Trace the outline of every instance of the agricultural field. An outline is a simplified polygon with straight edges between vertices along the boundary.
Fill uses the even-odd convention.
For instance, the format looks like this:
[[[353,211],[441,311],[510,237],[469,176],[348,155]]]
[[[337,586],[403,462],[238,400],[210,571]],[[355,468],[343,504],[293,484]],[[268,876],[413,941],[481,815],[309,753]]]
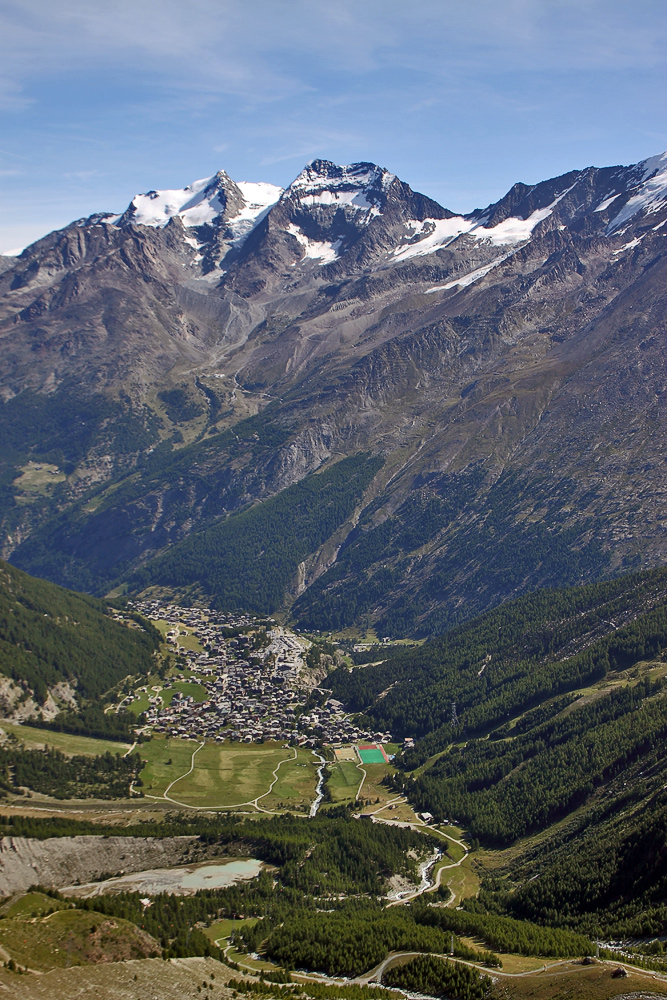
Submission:
[[[358,798],[367,803],[370,811],[380,810],[396,799],[396,794],[382,784],[383,777],[396,771],[386,757],[386,753],[378,749],[357,750],[354,746],[337,749],[334,755],[335,759],[328,766],[330,776],[327,785],[331,803],[337,805],[354,801]],[[413,810],[408,807],[408,815],[399,817],[408,821],[415,821]],[[383,816],[393,819],[399,819],[398,815],[383,812]],[[390,752],[395,752],[393,746]]]
[[[23,725],[18,725],[3,721],[1,730],[16,737],[29,749],[42,748],[47,745],[69,755],[80,755],[95,756],[103,754],[108,751],[115,754],[125,754],[130,748],[130,744],[59,732]]]
[[[296,758],[286,760],[279,768],[278,779],[270,793],[259,800],[259,806],[263,809],[281,811],[288,810],[292,812],[308,811],[315,797],[318,777],[317,770],[319,763],[310,750],[296,748]]]
[[[275,744],[235,744],[201,743],[191,740],[157,738],[142,746],[142,757],[147,763],[141,775],[144,795],[161,798],[193,808],[220,809],[247,806],[263,809],[277,808],[279,802],[286,802],[286,808],[293,808],[314,798],[316,773],[310,762],[313,755]]]
[[[132,713],[137,718],[149,708],[149,695],[152,696],[158,692],[152,690],[152,684],[148,683],[148,692],[140,691],[134,692],[134,700],[126,706],[128,711]]]
[[[14,479],[13,485],[17,493],[16,498],[19,502],[28,503],[45,496],[52,492],[53,488],[60,483],[65,482],[66,476],[56,465],[30,461],[25,465],[21,467],[21,475]]]
[[[226,918],[216,921],[206,928],[204,932],[211,942],[218,945],[219,947],[223,947],[233,932],[238,930],[243,926],[253,926],[257,923],[257,918],[247,918],[234,920]]]
[[[177,639],[178,646],[197,652],[202,652],[203,648],[197,638],[189,631],[184,634],[184,627],[181,625],[180,633]]]
[[[361,782],[364,776],[354,759],[347,759],[338,757],[335,761],[327,765],[329,772],[327,787],[331,803],[335,805],[344,804],[355,800]]]
[[[167,787],[187,771],[191,765],[192,755],[197,749],[199,744],[195,741],[189,740],[155,738],[148,743],[141,746],[141,757],[146,763],[140,775],[143,785],[142,790],[146,796],[150,796],[162,798]]]
[[[201,644],[193,634],[191,629],[183,624],[179,624],[179,635],[177,639],[178,646],[198,652],[202,652],[202,648]],[[153,622],[154,626],[166,637],[166,633],[171,630],[174,626],[164,619],[160,619]]]
[[[190,672],[183,672],[190,679],[183,681],[168,681],[172,686],[167,689],[163,688],[164,682],[159,677],[153,677],[142,683],[141,687],[147,687],[146,691],[135,689],[133,693],[134,700],[125,707],[137,718],[150,707],[148,699],[158,694],[161,696],[164,707],[170,705],[176,693],[180,692],[183,696],[191,696],[196,703],[204,702],[208,695],[204,686],[198,682],[199,678]]]
[[[382,780],[386,775],[395,773],[395,768],[389,763],[368,763],[361,765],[366,773],[360,796],[363,801],[370,801],[372,810],[385,804],[396,798],[396,793],[382,784]]]

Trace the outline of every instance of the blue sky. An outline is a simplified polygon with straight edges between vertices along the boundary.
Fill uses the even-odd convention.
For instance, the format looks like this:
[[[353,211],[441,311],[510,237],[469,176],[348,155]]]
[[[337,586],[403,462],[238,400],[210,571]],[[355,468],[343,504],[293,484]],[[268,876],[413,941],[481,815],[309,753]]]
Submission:
[[[311,157],[320,156],[341,162],[376,161],[452,210],[466,211],[497,199],[516,181],[534,182],[576,167],[634,162],[667,148],[667,2],[659,0],[270,0],[0,0],[0,252],[19,247],[72,220],[98,210],[121,211],[136,191],[183,186],[222,167],[236,180],[265,180],[285,186]]]

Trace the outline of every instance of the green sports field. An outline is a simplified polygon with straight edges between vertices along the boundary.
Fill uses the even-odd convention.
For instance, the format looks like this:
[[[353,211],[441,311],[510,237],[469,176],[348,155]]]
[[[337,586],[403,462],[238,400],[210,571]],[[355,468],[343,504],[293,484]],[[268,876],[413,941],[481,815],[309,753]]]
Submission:
[[[386,763],[386,757],[382,750],[378,747],[364,747],[360,746],[357,748],[360,759],[363,764],[382,763]]]

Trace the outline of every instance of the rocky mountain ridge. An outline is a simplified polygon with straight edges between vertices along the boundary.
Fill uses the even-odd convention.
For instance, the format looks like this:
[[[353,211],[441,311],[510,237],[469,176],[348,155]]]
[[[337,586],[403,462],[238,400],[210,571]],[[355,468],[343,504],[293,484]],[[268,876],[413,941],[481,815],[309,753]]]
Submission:
[[[306,558],[285,594],[286,607],[314,627],[376,621],[388,634],[440,628],[537,585],[571,583],[665,560],[664,392],[665,270],[667,154],[629,167],[589,168],[533,185],[517,184],[495,205],[458,217],[373,164],[336,165],[314,160],[286,190],[232,182],[223,171],[180,192],[154,192],[136,197],[121,216],[93,216],[33,244],[0,277],[0,333],[4,348],[2,421],[12,445],[4,471],[4,554],[29,571],[99,593],[122,582],[155,557],[220,521],[359,451],[376,453],[383,463],[357,508]],[[30,490],[24,485],[40,462],[63,480]]]

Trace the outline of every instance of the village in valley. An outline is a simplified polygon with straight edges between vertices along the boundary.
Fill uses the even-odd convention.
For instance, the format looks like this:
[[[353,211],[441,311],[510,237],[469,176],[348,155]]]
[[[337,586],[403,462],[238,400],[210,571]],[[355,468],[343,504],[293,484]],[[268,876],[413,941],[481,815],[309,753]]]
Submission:
[[[168,647],[175,653],[176,670],[158,684],[151,683],[126,694],[117,708],[131,708],[133,703],[148,699],[140,720],[151,731],[184,738],[251,743],[278,741],[309,748],[332,746],[370,740],[380,743],[390,741],[391,734],[365,731],[351,721],[343,704],[317,685],[318,673],[307,666],[306,659],[311,642],[270,619],[256,619],[248,615],[222,613],[206,608],[187,608],[154,599],[134,602],[131,608],[161,627]]]

